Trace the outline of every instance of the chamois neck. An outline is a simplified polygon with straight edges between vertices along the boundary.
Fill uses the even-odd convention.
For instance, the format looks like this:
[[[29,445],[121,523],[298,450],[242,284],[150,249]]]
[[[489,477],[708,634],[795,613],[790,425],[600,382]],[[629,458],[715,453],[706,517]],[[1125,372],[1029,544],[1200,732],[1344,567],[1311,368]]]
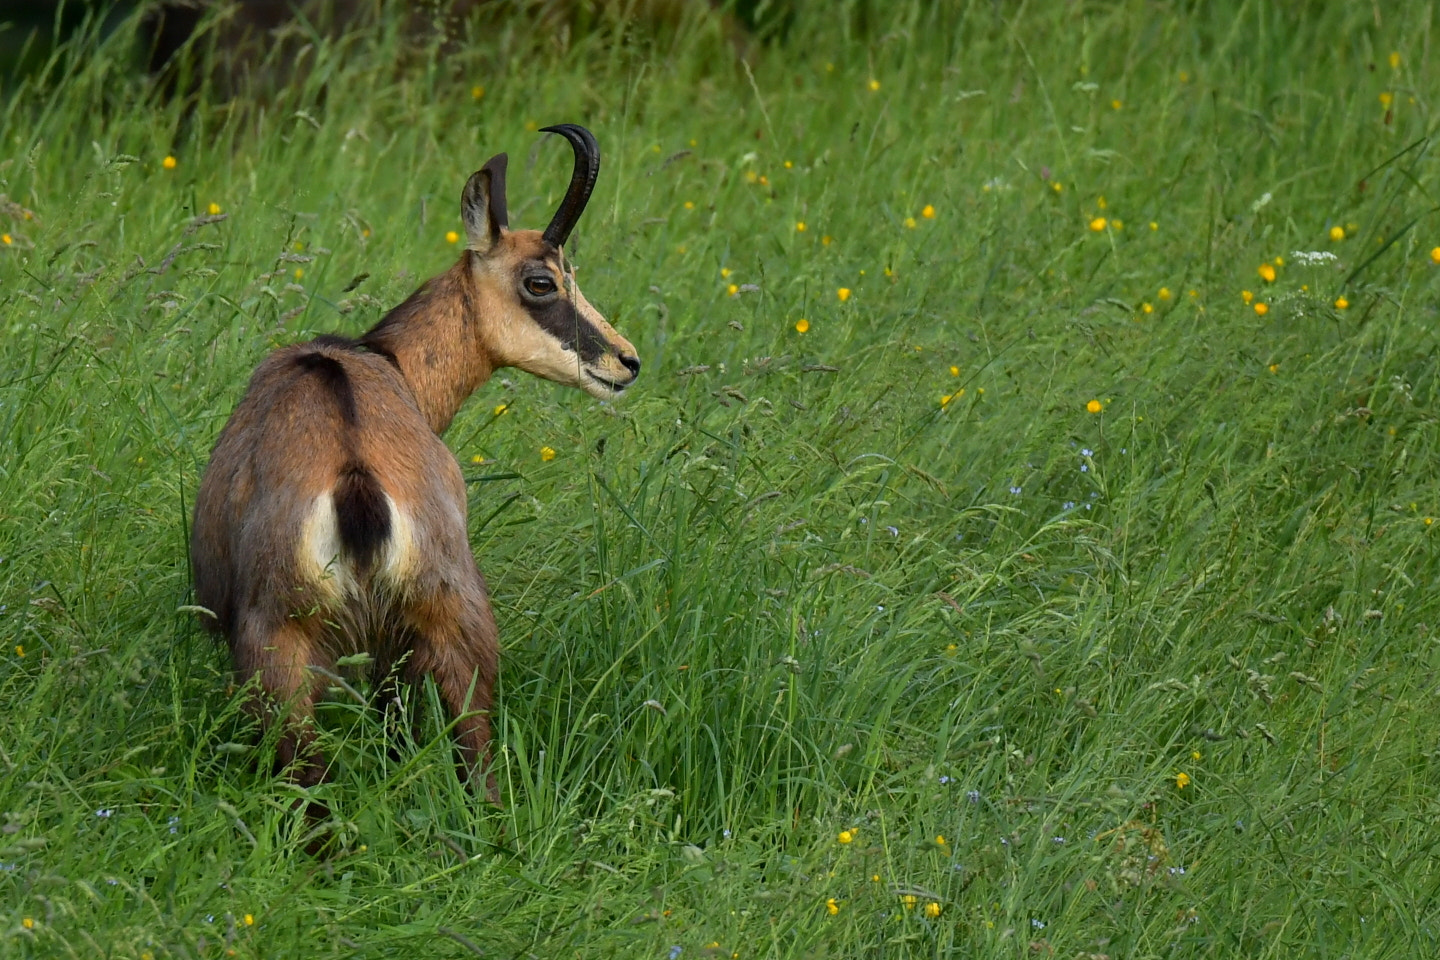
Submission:
[[[455,267],[429,281],[389,313],[360,340],[367,348],[392,358],[407,381],[421,412],[437,435],[443,433],[465,400],[492,375],[493,365],[482,349],[474,328],[480,323],[469,260],[474,254],[467,250]]]

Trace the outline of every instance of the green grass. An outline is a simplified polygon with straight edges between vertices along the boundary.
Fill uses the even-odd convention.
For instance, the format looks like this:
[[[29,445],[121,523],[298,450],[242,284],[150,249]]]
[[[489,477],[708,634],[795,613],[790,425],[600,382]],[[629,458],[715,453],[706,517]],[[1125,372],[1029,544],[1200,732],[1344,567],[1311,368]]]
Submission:
[[[1115,957],[1414,957],[1440,952],[1440,609],[1437,336],[1436,24],[1427,4],[1134,3],[984,4],[800,11],[783,40],[736,58],[724,28],[707,17],[621,44],[604,24],[566,46],[515,24],[448,56],[398,59],[393,31],[316,44],[306,80],[242,105],[162,103],[144,94],[123,53],[127,32],[61,49],[49,81],[12,88],[4,108],[0,269],[0,955],[40,957],[670,957]],[[446,435],[472,480],[471,539],[492,590],[504,647],[497,726],[503,811],[478,803],[459,787],[437,709],[392,757],[376,717],[341,694],[324,713],[338,854],[321,861],[301,853],[306,828],[242,715],[225,656],[188,615],[187,514],[212,441],[267,350],[324,332],[358,333],[454,258],[460,186],[489,155],[509,150],[511,222],[541,227],[568,180],[568,151],[526,124],[587,123],[605,154],[600,186],[572,245],[585,292],[640,349],[646,373],[614,407],[508,370],[481,390]],[[213,202],[228,218],[193,226]],[[1282,256],[1273,284],[1256,270]]]

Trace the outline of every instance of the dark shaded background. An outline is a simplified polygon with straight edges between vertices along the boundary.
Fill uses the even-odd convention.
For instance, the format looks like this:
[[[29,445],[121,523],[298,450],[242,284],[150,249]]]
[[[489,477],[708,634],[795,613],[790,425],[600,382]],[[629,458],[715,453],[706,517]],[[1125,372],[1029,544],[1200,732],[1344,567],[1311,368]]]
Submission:
[[[300,24],[302,30],[333,36],[381,18],[404,17],[409,35],[417,40],[434,39],[438,31],[451,43],[464,37],[468,21],[528,19],[538,29],[578,37],[623,19],[627,29],[642,33],[664,32],[697,7],[721,11],[732,40],[738,46],[783,35],[800,5],[796,0],[645,0],[623,4],[614,0],[413,0],[404,3],[381,0],[167,0],[158,3],[135,0],[0,0],[0,84],[11,90],[19,79],[39,73],[57,46],[88,25],[102,35],[112,32],[133,15],[142,14],[138,42],[132,52],[135,69],[158,77],[175,68],[177,57],[204,24],[226,70],[244,72],[245,65],[258,61],[277,35]],[[845,5],[864,20],[869,0]],[[175,92],[175,78],[169,78],[165,85]]]

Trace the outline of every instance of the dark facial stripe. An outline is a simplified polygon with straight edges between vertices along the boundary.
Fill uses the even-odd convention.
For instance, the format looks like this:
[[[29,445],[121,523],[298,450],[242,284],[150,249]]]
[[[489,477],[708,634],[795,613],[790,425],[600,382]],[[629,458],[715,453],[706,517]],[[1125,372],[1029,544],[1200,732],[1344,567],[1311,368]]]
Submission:
[[[540,327],[560,341],[565,350],[577,350],[581,359],[586,362],[594,362],[607,352],[609,343],[596,327],[583,317],[572,302],[558,297],[546,305],[525,304],[525,308]]]

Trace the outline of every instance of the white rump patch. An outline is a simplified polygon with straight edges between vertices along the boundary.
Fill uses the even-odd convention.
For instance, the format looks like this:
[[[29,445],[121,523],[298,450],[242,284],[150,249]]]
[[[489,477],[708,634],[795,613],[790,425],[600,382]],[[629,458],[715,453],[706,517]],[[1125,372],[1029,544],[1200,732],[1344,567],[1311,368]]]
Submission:
[[[327,492],[315,498],[303,524],[297,558],[307,579],[317,584],[335,599],[358,596],[359,586],[352,560],[343,554],[332,492]],[[416,553],[413,522],[387,493],[385,498],[390,518],[390,533],[378,555],[374,575],[388,587],[398,587],[408,578],[415,565]]]

